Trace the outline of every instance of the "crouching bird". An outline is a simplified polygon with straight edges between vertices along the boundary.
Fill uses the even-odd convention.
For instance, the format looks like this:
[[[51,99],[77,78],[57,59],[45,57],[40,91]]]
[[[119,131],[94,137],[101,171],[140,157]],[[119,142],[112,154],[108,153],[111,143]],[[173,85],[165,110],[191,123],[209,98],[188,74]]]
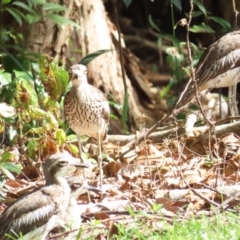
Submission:
[[[81,215],[82,213],[81,206],[77,204],[77,198],[81,195],[88,192],[88,191],[101,192],[101,189],[87,184],[87,181],[81,176],[74,176],[72,177],[68,177],[67,179],[69,186],[71,190],[71,195],[69,203],[67,210],[62,218],[63,218],[64,226],[59,226],[54,229],[48,236],[47,239],[52,239],[50,238],[61,240],[66,240],[75,239],[77,235],[81,225]]]
[[[49,232],[56,226],[60,224],[64,224],[63,218],[69,206],[71,189],[70,188],[67,181],[64,176],[71,172],[76,167],[89,167],[85,164],[80,164],[78,159],[72,157],[69,153],[65,152],[63,153],[58,153],[50,156],[48,160],[43,165],[43,171],[46,181],[46,185],[21,197],[3,212],[0,218],[0,240],[20,238],[26,240],[44,240]]]

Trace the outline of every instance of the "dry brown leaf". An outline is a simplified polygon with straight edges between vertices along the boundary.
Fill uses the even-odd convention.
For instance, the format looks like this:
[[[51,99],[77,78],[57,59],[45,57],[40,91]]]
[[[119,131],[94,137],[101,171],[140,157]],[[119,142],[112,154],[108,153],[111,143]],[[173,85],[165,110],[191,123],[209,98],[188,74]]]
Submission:
[[[96,213],[94,214],[95,218],[95,219],[100,220],[108,219],[111,217],[109,215],[104,212],[98,212],[100,213]]]
[[[174,205],[174,202],[167,198],[158,198],[157,200],[156,198],[156,203],[163,205],[163,207],[167,209],[171,206]]]
[[[143,174],[143,170],[141,166],[137,163],[135,164],[129,164],[125,165],[122,167],[121,168],[118,173],[125,177],[130,178],[128,179],[133,179],[138,176]]]
[[[22,178],[33,180],[35,180],[40,177],[40,174],[38,170],[35,166],[27,166],[23,168],[20,175],[19,176],[20,180]]]
[[[110,221],[109,224],[109,229],[108,227],[109,230],[108,235],[108,239],[110,239],[113,235],[117,235],[118,233],[118,228],[114,222],[112,221]]]
[[[122,163],[112,162],[109,163],[104,166],[104,172],[107,177],[109,177],[116,176],[116,175],[119,170],[123,165]]]

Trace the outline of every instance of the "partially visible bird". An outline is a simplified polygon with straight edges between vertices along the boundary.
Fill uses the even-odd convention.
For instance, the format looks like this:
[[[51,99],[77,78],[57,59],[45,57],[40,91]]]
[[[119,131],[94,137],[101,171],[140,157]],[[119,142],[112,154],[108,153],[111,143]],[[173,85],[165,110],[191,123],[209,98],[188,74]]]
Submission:
[[[70,67],[69,73],[70,79],[72,83],[72,87],[70,91],[66,94],[64,102],[64,110],[65,116],[71,128],[77,135],[79,148],[80,158],[83,163],[81,136],[86,135],[95,138],[98,142],[98,161],[100,172],[100,185],[102,188],[102,160],[101,143],[106,137],[106,130],[109,120],[110,110],[108,102],[103,93],[98,89],[88,83],[87,78],[87,69],[85,65],[77,64]]]
[[[41,240],[45,239],[49,231],[57,224],[63,223],[62,217],[69,206],[70,196],[70,188],[67,181],[64,176],[66,175],[76,167],[87,167],[87,164],[79,164],[79,159],[74,158],[66,152],[51,155],[47,161],[43,165],[43,171],[46,181],[46,185],[21,197],[3,212],[0,218],[0,240],[11,239],[6,234],[15,238],[21,234],[25,237],[22,239],[26,240],[30,239]]]
[[[198,93],[205,94],[204,89],[209,91],[213,88],[229,87],[233,86],[240,81],[240,29],[237,28],[232,31],[224,35],[211,45],[205,51],[200,59],[198,64],[196,68],[195,75],[196,81],[198,88]],[[187,104],[194,98],[195,94],[195,85],[191,78],[180,96],[174,108],[178,108]],[[233,108],[234,115],[239,115],[236,100],[236,96],[230,96],[229,97],[230,107]]]
[[[74,239],[78,233],[78,231],[81,225],[81,215],[82,213],[81,208],[77,203],[77,198],[81,195],[89,191],[101,192],[101,189],[93,186],[88,185],[85,179],[81,176],[75,176],[71,177],[68,177],[67,180],[69,185],[71,189],[71,196],[70,200],[69,205],[63,217],[66,228],[71,230],[75,230],[65,235],[65,233],[63,238],[61,238],[58,234],[64,232],[64,228],[59,226],[54,229],[51,232],[49,238],[54,237],[56,237],[53,235],[58,235],[59,240],[63,239],[67,240],[68,239]],[[64,234],[60,234],[61,236]]]

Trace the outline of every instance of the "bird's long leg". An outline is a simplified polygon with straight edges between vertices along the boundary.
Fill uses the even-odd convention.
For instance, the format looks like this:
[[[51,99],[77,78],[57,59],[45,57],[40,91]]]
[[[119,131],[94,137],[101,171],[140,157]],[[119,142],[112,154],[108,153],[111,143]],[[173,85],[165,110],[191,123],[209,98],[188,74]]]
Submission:
[[[229,107],[231,115],[232,116],[239,116],[239,113],[237,105],[236,96],[236,91],[237,93],[236,88],[237,84],[232,85],[234,86],[229,87],[228,91]]]
[[[77,135],[78,145],[79,151],[79,155],[81,163],[84,163],[82,152],[82,148],[81,137],[80,135]],[[87,190],[88,202],[89,202],[91,201],[90,196],[89,190],[88,192]],[[83,167],[83,172],[84,180],[86,180],[86,177],[85,170]]]
[[[99,129],[98,133],[97,138],[98,136],[98,156],[97,161],[98,159],[99,171],[100,183],[100,187],[102,190],[102,156],[101,141],[101,132]]]

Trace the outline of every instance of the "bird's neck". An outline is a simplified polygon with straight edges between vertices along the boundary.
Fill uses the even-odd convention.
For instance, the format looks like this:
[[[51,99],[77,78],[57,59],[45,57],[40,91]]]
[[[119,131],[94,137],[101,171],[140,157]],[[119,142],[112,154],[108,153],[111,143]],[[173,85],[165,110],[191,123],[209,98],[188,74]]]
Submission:
[[[66,193],[66,191],[68,191],[70,195],[70,192],[71,190],[67,181],[66,178],[62,177],[63,176],[59,176],[54,179],[54,184],[55,184],[64,188]]]
[[[87,83],[81,83],[80,85],[72,87],[71,91],[79,97],[79,96],[83,97],[83,95],[87,95],[91,94],[89,91],[89,84]],[[79,94],[80,93],[82,94]]]
[[[77,82],[79,83],[75,85],[74,83],[72,86],[72,88],[78,89],[79,88],[85,87],[89,85],[88,82],[79,82],[81,83]]]
[[[50,185],[54,184],[59,186],[63,188],[70,193],[71,190],[66,179],[67,178],[65,178],[61,176],[56,176],[58,177],[50,177],[46,178],[46,185]]]
[[[77,199],[79,195],[81,195],[87,192],[87,190],[81,188],[74,191],[71,191],[71,197],[75,199]]]
[[[50,185],[54,183],[54,178],[47,172],[44,173],[45,181],[45,185]]]
[[[65,185],[63,184],[67,183],[67,181],[65,177],[61,176],[54,176],[53,180],[54,178],[54,183],[60,185]]]

